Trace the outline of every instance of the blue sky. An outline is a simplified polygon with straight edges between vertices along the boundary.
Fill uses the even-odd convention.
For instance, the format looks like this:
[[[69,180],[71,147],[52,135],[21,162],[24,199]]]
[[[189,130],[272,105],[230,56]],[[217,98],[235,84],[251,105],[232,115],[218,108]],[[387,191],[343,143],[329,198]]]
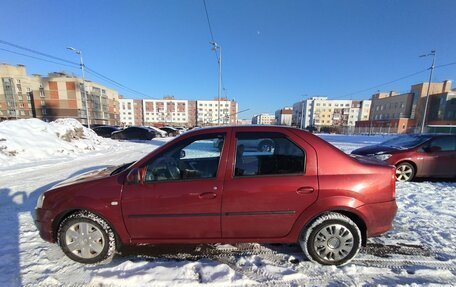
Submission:
[[[238,117],[246,119],[259,112],[273,112],[279,108],[290,105],[304,97],[320,95],[341,99],[368,99],[377,89],[346,96],[351,93],[425,69],[430,66],[431,58],[418,58],[421,54],[437,48],[437,65],[456,62],[456,26],[455,21],[456,1],[239,1],[206,0],[215,38],[223,48],[223,78],[227,96],[238,101],[241,109],[251,109]],[[67,45],[83,50],[87,66],[153,98],[172,95],[180,99],[211,99],[217,96],[217,61],[209,46],[210,36],[202,0],[160,1],[27,1],[19,0],[2,2],[1,32],[0,39],[77,62],[78,57],[66,50]],[[78,70],[13,54],[0,50],[0,62],[26,64],[29,73],[41,73],[65,70],[79,74]],[[394,90],[405,93],[411,84],[427,80],[429,73],[425,72],[378,89],[383,91]],[[434,80],[456,79],[456,64],[436,69]],[[141,96],[119,89],[127,97],[140,98]],[[111,87],[116,87],[89,75],[88,78]],[[0,48],[19,50],[0,44]]]

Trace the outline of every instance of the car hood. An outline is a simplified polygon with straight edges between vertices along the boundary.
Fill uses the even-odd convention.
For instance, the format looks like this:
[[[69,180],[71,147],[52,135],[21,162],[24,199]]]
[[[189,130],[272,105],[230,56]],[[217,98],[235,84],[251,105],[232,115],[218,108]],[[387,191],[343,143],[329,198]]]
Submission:
[[[75,176],[71,176],[65,180],[62,181],[52,187],[51,189],[55,189],[74,184],[79,183],[90,181],[106,177],[111,175],[112,172],[118,168],[118,166],[108,166],[89,171]]]
[[[371,146],[363,147],[352,151],[351,153],[353,154],[360,155],[366,155],[382,153],[393,153],[398,151],[401,150],[401,149],[393,147],[378,145],[373,145]]]

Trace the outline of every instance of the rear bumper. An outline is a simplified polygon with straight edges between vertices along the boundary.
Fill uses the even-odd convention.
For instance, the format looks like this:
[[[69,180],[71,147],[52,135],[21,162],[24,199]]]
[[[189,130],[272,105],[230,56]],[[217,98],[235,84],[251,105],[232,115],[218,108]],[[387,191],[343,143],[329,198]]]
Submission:
[[[356,209],[363,215],[366,220],[365,221],[367,229],[367,236],[370,237],[376,236],[386,232],[392,229],[392,224],[395,216],[397,212],[397,205],[395,200],[391,201],[364,205]]]
[[[50,242],[55,242],[54,236],[53,236],[51,212],[48,210],[40,208],[36,208],[38,209],[35,209],[35,224],[37,228],[39,231],[40,237],[44,240]]]

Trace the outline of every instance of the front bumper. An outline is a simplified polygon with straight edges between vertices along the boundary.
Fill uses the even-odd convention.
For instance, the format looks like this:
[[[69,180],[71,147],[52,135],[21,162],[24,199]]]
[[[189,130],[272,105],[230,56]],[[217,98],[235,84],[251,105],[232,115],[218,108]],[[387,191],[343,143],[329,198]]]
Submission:
[[[35,221],[34,221],[36,226],[39,231],[40,237],[44,240],[50,242],[55,242],[55,238],[53,234],[52,221],[51,212],[48,210],[40,208],[36,208],[35,211]]]
[[[386,202],[369,204],[367,204],[362,206],[357,209],[363,216],[366,220],[365,221],[367,229],[367,237],[373,237],[379,235],[388,231],[392,229],[392,224],[395,216],[397,212],[397,205],[395,200]]]

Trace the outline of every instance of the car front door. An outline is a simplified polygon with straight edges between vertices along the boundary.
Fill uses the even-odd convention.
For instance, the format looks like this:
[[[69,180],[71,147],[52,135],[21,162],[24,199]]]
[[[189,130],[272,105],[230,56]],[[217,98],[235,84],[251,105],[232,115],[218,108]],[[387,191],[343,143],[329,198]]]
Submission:
[[[287,130],[279,133],[275,132],[244,132],[240,129],[235,128],[235,138],[231,144],[232,155],[229,160],[225,180],[222,208],[222,238],[274,238],[286,236],[301,213],[317,200],[318,194],[317,163],[315,150],[302,139]],[[271,142],[271,147],[267,149],[260,149],[259,142]]]
[[[423,161],[425,172],[424,176],[448,177],[452,177],[456,176],[456,136],[450,135],[446,135],[444,136],[440,136],[432,140],[429,145],[423,148]]]
[[[198,135],[184,138],[155,156],[144,165],[143,170],[145,174],[143,183],[125,185],[122,194],[122,208],[125,225],[133,240],[156,239],[184,239],[221,238],[220,219],[220,212],[228,145],[217,145],[218,141],[224,143],[230,130],[224,132]]]

